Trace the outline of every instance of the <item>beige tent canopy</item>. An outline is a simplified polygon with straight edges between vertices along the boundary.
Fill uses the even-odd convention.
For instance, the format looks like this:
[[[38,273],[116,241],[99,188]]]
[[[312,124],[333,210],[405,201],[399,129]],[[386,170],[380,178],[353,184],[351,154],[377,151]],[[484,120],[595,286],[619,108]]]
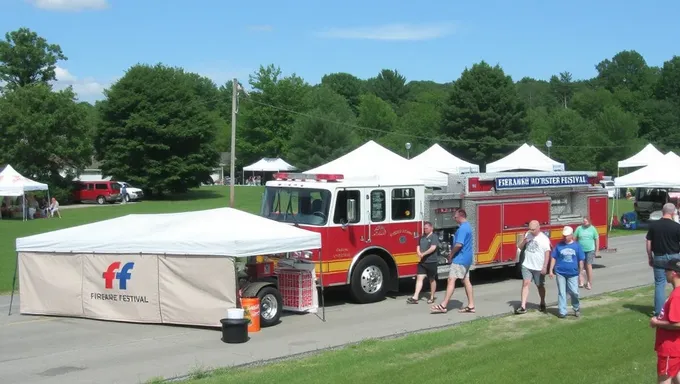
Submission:
[[[235,258],[317,249],[321,246],[320,234],[229,208],[219,209],[169,214],[137,214],[17,239],[18,269],[21,291],[20,313],[25,314],[58,315],[130,322],[181,324],[203,326],[218,326],[227,309],[237,306]]]

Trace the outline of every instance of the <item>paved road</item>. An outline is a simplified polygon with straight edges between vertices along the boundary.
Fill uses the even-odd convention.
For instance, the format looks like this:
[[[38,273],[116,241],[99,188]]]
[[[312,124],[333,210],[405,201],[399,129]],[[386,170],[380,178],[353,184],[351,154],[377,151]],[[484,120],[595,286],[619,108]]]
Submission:
[[[453,311],[445,315],[429,315],[427,303],[406,306],[403,295],[370,305],[357,305],[335,300],[327,310],[325,324],[314,315],[290,315],[283,318],[281,324],[253,335],[249,342],[241,345],[222,344],[219,331],[183,327],[129,324],[67,318],[0,315],[0,380],[3,384],[18,383],[24,384],[41,383],[60,384],[95,383],[139,383],[158,376],[168,377],[179,376],[198,369],[240,364],[332,347],[373,337],[380,337],[466,321],[479,317],[507,313],[517,301],[519,292],[519,281],[501,277],[502,273],[495,273],[496,281],[479,282],[475,289],[477,312],[474,316]],[[604,254],[595,273],[594,290],[584,292],[584,296],[652,283],[652,277],[643,255],[643,239],[641,235],[612,239],[612,246],[618,249],[616,253]],[[459,288],[449,308],[460,307],[464,298],[464,290]],[[0,311],[8,311],[9,297],[0,297]],[[550,283],[548,294],[551,302],[556,300],[555,290]],[[537,300],[534,291],[530,300]],[[586,308],[582,315],[588,316]]]

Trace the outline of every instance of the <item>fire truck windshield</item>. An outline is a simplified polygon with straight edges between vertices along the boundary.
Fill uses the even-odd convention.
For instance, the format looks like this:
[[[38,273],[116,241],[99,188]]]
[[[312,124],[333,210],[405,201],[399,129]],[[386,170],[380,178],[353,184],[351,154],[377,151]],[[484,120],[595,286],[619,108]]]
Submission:
[[[332,196],[330,191],[322,189],[294,188],[284,187],[266,187],[262,203],[261,216],[281,222],[291,223],[305,225],[323,226],[327,223],[331,199]]]

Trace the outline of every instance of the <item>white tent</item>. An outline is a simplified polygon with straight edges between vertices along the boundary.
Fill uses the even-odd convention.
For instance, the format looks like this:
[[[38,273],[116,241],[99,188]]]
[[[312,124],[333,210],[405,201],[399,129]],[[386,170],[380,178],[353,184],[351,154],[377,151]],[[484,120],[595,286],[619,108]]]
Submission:
[[[680,157],[673,152],[669,152],[660,159],[653,163],[626,175],[616,178],[614,182],[616,187],[621,188],[635,188],[639,187],[656,188],[680,188],[680,175],[677,170],[680,169]]]
[[[296,168],[280,158],[263,158],[258,161],[254,163],[243,168],[243,171],[262,172],[267,172],[288,171],[295,170]]]
[[[49,189],[47,184],[37,182],[23,176],[14,169],[11,165],[7,165],[0,173],[0,196],[22,196],[25,192],[36,191],[45,191]]]
[[[428,167],[437,171],[449,174],[472,173],[479,173],[479,166],[468,162],[457,157],[449,152],[438,144],[435,144],[417,156],[414,157],[409,161],[421,167]]]
[[[553,160],[544,154],[538,149],[525,143],[516,150],[503,158],[486,165],[486,173],[501,172],[515,170],[552,171],[565,171],[564,164]]]
[[[231,208],[219,208],[210,210],[164,214],[135,214],[17,239],[16,244],[18,252],[100,253],[123,254],[140,254],[199,255],[243,257],[319,248],[321,243],[319,234]],[[266,240],[264,242],[261,233],[267,233]]]
[[[448,176],[443,173],[430,169],[425,169],[371,140],[358,148],[328,163],[307,171],[307,173],[322,174],[342,174],[346,180],[361,179],[390,180],[403,180],[402,183],[416,183],[431,187],[442,187],[448,185]]]
[[[321,248],[320,234],[230,208],[170,214],[137,214],[17,239],[18,268],[21,291],[20,312],[24,314],[60,315],[129,322],[159,323],[218,326],[227,309],[237,307],[237,281],[235,258]]]
[[[664,158],[664,154],[657,149],[650,143],[646,146],[638,153],[626,159],[622,160],[618,162],[618,168],[622,168],[643,167],[654,163]]]

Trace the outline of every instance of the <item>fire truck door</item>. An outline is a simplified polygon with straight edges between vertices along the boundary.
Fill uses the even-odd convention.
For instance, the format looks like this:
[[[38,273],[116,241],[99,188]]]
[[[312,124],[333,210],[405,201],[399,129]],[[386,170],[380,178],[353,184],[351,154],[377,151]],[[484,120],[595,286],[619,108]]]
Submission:
[[[337,228],[332,231],[333,235],[331,241],[334,245],[334,250],[339,249],[343,251],[339,254],[346,255],[353,255],[365,247],[365,243],[367,238],[365,222],[367,219],[364,206],[369,203],[363,198],[363,194],[361,189],[347,189],[338,191],[335,207],[332,219],[332,226]]]

